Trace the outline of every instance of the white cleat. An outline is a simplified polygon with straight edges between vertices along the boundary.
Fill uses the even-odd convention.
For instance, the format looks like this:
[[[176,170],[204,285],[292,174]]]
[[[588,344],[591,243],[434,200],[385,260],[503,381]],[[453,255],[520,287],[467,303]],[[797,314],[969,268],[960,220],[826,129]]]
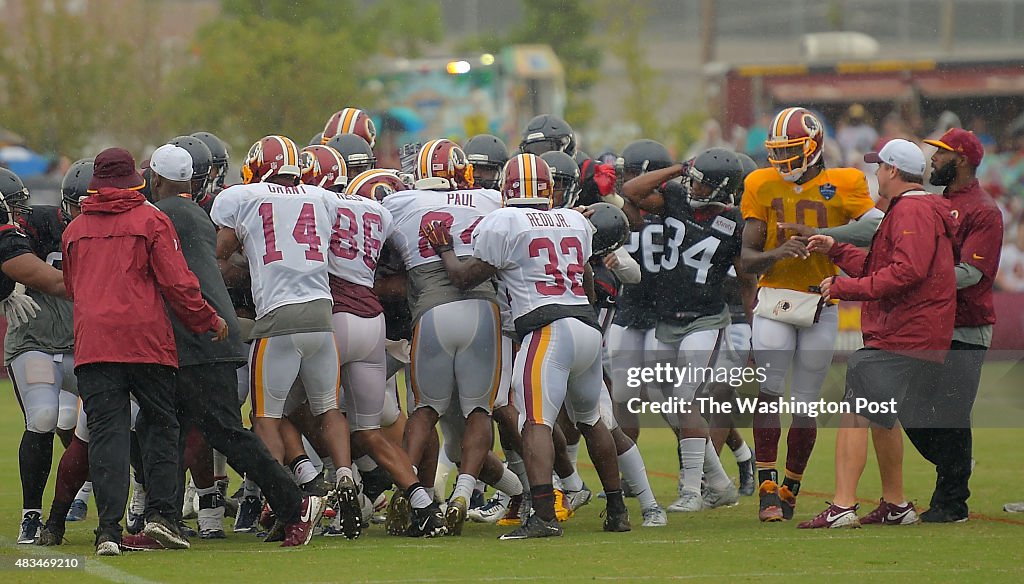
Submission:
[[[589,503],[592,497],[592,492],[585,487],[578,491],[568,491],[564,492],[565,505],[573,512],[577,511],[581,507]]]
[[[739,501],[739,493],[737,488],[730,482],[729,486],[721,490],[715,489],[709,486],[706,491],[703,497],[704,506],[708,509],[712,509],[720,507],[729,507],[737,505]]]
[[[509,498],[507,495],[498,491],[482,506],[474,508],[468,510],[467,517],[474,522],[482,523],[495,524],[504,517],[508,510]]]
[[[678,499],[667,508],[667,512],[698,512],[704,510],[704,502],[699,492],[683,491]]]
[[[641,527],[663,527],[667,525],[667,512],[659,505],[655,505],[655,506],[642,510],[643,522]]]
[[[182,513],[182,519],[187,520],[196,519],[198,515],[198,511],[200,507],[198,494],[194,483],[190,480],[186,487],[184,495]]]

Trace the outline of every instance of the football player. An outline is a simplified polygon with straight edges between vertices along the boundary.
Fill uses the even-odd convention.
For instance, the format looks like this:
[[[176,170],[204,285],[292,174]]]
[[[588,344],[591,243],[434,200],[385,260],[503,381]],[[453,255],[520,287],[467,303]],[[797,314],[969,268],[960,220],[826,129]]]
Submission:
[[[554,454],[550,431],[563,404],[587,440],[587,445],[608,497],[604,529],[608,531],[628,531],[630,527],[622,496],[612,438],[605,424],[598,423],[601,382],[600,332],[586,289],[592,290],[592,274],[589,268],[594,228],[578,211],[563,209],[550,210],[553,181],[547,164],[535,154],[521,154],[509,160],[503,173],[502,194],[505,199],[505,207],[486,216],[472,233],[473,257],[461,260],[452,248],[462,240],[460,232],[451,233],[447,225],[437,219],[425,225],[424,234],[433,249],[441,257],[453,283],[461,289],[471,289],[500,274],[510,294],[515,328],[523,346],[514,365],[513,388],[517,405],[524,414],[523,439],[532,500],[533,514],[517,529],[500,537],[504,540],[559,536],[563,533],[555,518],[554,492],[551,480]]]
[[[327,255],[338,210],[337,194],[314,186],[300,184],[299,150],[291,139],[281,136],[267,136],[256,142],[248,151],[242,171],[243,183],[223,190],[214,202],[211,218],[221,228],[217,235],[217,256],[228,283],[239,277],[239,269],[229,261],[233,253],[242,248],[247,256],[257,319],[250,335],[253,340],[249,358],[251,392],[255,413],[255,430],[275,458],[284,464],[285,444],[280,430],[287,396],[296,378],[301,377],[312,413],[319,419],[328,452],[338,467],[336,491],[344,503],[340,511],[358,518],[357,492],[352,473],[348,423],[338,408],[339,362],[331,319],[332,298],[328,280]],[[317,497],[309,498],[317,504],[309,511],[318,518],[323,511],[323,501]]]
[[[334,149],[340,153],[345,161],[349,180],[353,180],[358,175],[368,170],[376,168],[377,160],[368,142],[360,136],[355,134],[342,133],[330,138],[325,145]]]
[[[463,147],[469,162],[473,165],[474,185],[480,188],[497,190],[501,171],[508,159],[508,150],[506,144],[498,137],[488,134],[480,134],[469,139]]]
[[[372,149],[375,145],[375,140],[377,133],[375,125],[371,118],[362,109],[348,107],[335,112],[328,120],[321,136],[321,144],[326,144],[334,137],[341,134],[354,134],[364,139]]]
[[[33,544],[41,526],[42,498],[52,464],[54,435],[58,434],[65,448],[69,445],[78,415],[77,387],[74,372],[72,316],[72,304],[65,299],[45,294],[19,284],[14,292],[4,301],[8,324],[4,345],[4,361],[25,418],[25,426],[18,453],[23,497],[22,521],[17,544]],[[8,219],[13,220],[27,237],[26,241],[39,259],[59,270],[61,261],[61,238],[66,220],[59,207],[39,205],[27,207],[28,192],[15,173],[0,168],[0,192]],[[74,164],[65,183],[71,184],[79,173],[91,175],[91,159]]]
[[[382,202],[395,218],[395,229],[389,240],[402,257],[408,280],[408,299],[414,323],[411,353],[411,373],[413,401],[405,435],[409,457],[420,469],[424,464],[424,450],[440,416],[444,414],[453,400],[458,400],[466,427],[461,446],[460,474],[445,514],[450,534],[460,535],[471,496],[492,441],[491,412],[500,382],[500,325],[494,287],[490,282],[479,282],[470,287],[457,288],[450,279],[439,256],[422,233],[423,227],[434,221],[444,222],[457,235],[456,254],[470,255],[473,229],[485,215],[501,207],[501,196],[497,191],[473,188],[473,169],[462,149],[449,140],[439,139],[426,142],[417,157],[415,189],[391,194]]]
[[[771,167],[755,170],[746,178],[741,209],[745,222],[743,238],[743,272],[760,275],[758,297],[752,323],[752,346],[755,362],[765,369],[766,379],[761,385],[758,401],[782,400],[786,375],[791,373],[791,398],[802,403],[817,400],[831,363],[839,316],[835,302],[823,302],[817,288],[822,280],[839,272],[831,260],[820,254],[808,254],[805,229],[841,227],[855,220],[873,232],[882,215],[869,196],[866,178],[860,170],[849,168],[826,168],[822,153],[825,136],[822,123],[812,112],[797,106],[781,110],[772,121],[765,144]],[[755,412],[753,421],[759,488],[759,520],[772,522],[792,519],[803,474],[817,438],[815,418],[794,415],[788,436],[784,479],[780,487],[776,465],[781,430],[779,414]]]
[[[624,196],[639,209],[662,215],[665,228],[665,243],[655,293],[655,310],[657,321],[653,343],[645,346],[645,356],[696,370],[719,367],[719,354],[731,346],[724,329],[731,321],[723,287],[729,268],[739,264],[742,232],[742,219],[732,203],[742,177],[742,168],[734,152],[714,147],[699,154],[693,161],[644,174],[626,183],[623,188]],[[669,510],[688,512],[737,504],[738,491],[725,473],[710,437],[707,425],[696,407],[678,415],[682,435],[679,445],[683,466],[683,488],[679,499]],[[666,386],[662,391],[674,393],[674,397],[692,403],[702,386],[711,385],[715,380],[693,378],[676,384],[674,391]],[[746,278],[750,292],[745,299],[748,304],[752,300],[753,279]],[[681,175],[683,183],[667,183],[660,192],[657,187]],[[707,491],[701,496],[702,476],[707,478]]]

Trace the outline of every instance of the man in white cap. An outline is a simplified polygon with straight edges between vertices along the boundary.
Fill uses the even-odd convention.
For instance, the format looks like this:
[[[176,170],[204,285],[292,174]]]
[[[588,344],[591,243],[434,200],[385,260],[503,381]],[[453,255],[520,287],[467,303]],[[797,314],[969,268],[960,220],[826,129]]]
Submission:
[[[827,254],[849,277],[831,277],[821,281],[820,288],[824,299],[862,300],[862,330],[865,346],[852,355],[848,363],[843,412],[836,447],[836,494],[827,508],[816,517],[800,524],[800,528],[860,527],[861,522],[888,525],[906,525],[919,521],[915,508],[905,497],[902,478],[903,436],[897,417],[911,384],[942,365],[952,338],[956,301],[953,244],[957,223],[945,198],[922,190],[925,157],[918,146],[903,139],[894,139],[878,152],[864,155],[865,162],[880,164],[877,170],[881,206],[888,207],[867,252],[848,243],[837,243],[830,235],[811,235],[807,250]],[[869,427],[878,460],[883,492],[879,507],[861,519],[857,519],[856,488],[866,462]]]

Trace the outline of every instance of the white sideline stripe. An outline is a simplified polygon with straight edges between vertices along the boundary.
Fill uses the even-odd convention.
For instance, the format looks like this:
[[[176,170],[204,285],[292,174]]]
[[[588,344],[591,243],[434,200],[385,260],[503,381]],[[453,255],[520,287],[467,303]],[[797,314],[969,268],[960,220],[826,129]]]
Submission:
[[[74,556],[55,551],[50,547],[40,547],[33,545],[19,545],[7,538],[0,535],[0,545],[20,553],[37,556],[61,558],[65,559],[76,558],[83,559],[85,572],[102,579],[121,584],[159,584],[158,581],[148,580],[121,570],[107,564],[95,557],[85,556]],[[55,570],[50,573],[56,573],[65,571],[73,574],[75,570]]]

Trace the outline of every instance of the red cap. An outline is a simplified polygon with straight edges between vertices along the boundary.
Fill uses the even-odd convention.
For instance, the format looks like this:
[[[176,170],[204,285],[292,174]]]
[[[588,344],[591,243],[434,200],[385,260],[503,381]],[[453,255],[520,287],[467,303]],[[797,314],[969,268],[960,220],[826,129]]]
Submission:
[[[984,149],[980,141],[973,132],[959,128],[951,128],[938,140],[924,140],[925,143],[929,144],[941,149],[954,152],[963,155],[971,166],[976,167],[980,165],[984,154]]]
[[[109,187],[124,189],[137,190],[145,187],[145,179],[136,171],[134,158],[128,151],[120,148],[110,148],[100,153],[95,157],[93,176],[88,186],[87,192],[96,193],[100,188]]]

